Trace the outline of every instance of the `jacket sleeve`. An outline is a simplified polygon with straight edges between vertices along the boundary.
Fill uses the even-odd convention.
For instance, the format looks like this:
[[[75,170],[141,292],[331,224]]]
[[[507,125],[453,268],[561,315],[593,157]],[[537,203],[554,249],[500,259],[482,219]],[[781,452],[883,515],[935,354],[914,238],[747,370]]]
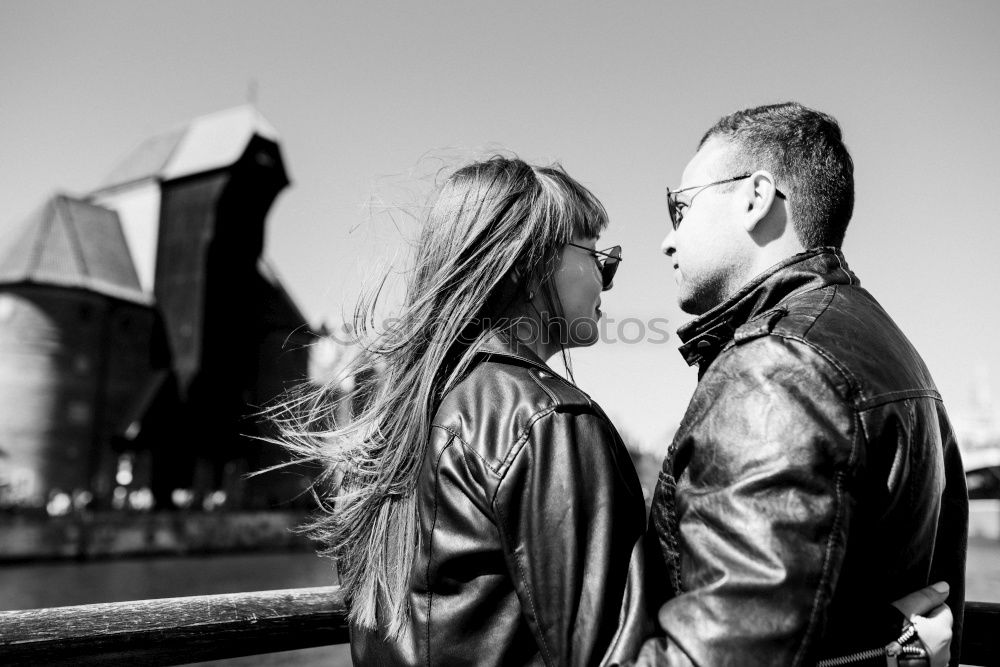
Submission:
[[[853,409],[844,398],[844,386],[836,370],[807,345],[771,336],[730,349],[717,359],[702,379],[661,474],[652,510],[651,529],[655,526],[662,567],[649,579],[653,596],[666,600],[657,614],[663,635],[645,642],[637,664],[660,665],[798,665],[815,659],[815,647],[824,627],[825,605],[836,585],[853,504],[848,492],[848,470],[859,436]]]
[[[627,452],[606,418],[592,413],[570,413],[553,411],[535,420],[502,477],[494,499],[494,508],[507,563],[524,615],[547,665],[596,665],[615,636],[628,577],[630,558],[643,533],[645,517],[641,491]]]

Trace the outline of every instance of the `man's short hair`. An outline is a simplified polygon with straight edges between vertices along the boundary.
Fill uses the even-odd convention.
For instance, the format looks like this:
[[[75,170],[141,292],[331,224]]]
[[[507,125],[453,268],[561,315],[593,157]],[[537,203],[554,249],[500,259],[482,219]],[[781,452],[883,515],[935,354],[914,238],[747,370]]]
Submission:
[[[854,196],[853,161],[843,141],[840,126],[833,117],[794,102],[788,102],[741,110],[721,118],[702,138],[699,149],[711,138],[720,138],[732,143],[735,149],[730,167],[735,172],[717,175],[721,178],[762,169],[770,171],[777,181],[777,187],[788,196],[795,232],[805,248],[824,246],[840,247],[853,212]]]

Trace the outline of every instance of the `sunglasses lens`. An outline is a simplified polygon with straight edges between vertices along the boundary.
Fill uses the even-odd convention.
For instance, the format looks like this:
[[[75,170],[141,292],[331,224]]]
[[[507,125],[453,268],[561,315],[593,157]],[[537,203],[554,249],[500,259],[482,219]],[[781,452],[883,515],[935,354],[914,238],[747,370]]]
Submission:
[[[620,263],[621,251],[620,247],[615,247],[608,253],[612,256],[605,258],[602,268],[602,288],[605,292],[613,287],[613,279],[618,269]]]
[[[602,290],[605,291],[610,290],[613,286],[613,279],[618,267],[618,263],[616,262],[608,261],[605,265],[602,272]]]

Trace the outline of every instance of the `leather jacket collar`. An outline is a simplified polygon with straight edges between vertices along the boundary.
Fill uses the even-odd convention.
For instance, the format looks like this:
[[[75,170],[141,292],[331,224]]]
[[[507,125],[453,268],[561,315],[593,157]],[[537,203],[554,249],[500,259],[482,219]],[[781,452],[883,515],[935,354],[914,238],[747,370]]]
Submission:
[[[480,355],[506,357],[551,373],[551,368],[526,345],[522,343],[512,336],[505,333],[498,332],[486,338],[478,351]]]
[[[849,269],[841,251],[833,247],[819,247],[792,256],[775,265],[749,282],[730,298],[678,329],[678,336],[683,343],[679,350],[689,365],[709,363],[734,337],[738,329],[749,321],[762,318],[766,327],[786,313],[779,304],[791,296],[834,284],[860,284],[857,278]]]

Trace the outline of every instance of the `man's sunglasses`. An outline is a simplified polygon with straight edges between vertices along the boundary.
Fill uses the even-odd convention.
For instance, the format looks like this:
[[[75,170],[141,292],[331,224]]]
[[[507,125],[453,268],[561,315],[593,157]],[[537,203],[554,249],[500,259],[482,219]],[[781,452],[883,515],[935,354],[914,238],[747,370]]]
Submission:
[[[690,206],[690,202],[685,202],[678,199],[677,195],[684,192],[696,189],[700,190],[712,186],[729,183],[749,178],[754,174],[750,173],[725,179],[704,185],[692,186],[673,191],[668,187],[666,193],[668,211],[673,229],[677,230],[683,218],[683,214],[684,209]],[[783,199],[787,197],[776,187],[775,192],[776,196]]]
[[[599,251],[580,245],[572,243],[568,243],[568,245],[585,250],[594,257],[600,269],[602,281],[602,291],[610,290],[613,286],[613,279],[616,273],[621,260],[621,245],[614,246],[604,251]]]

